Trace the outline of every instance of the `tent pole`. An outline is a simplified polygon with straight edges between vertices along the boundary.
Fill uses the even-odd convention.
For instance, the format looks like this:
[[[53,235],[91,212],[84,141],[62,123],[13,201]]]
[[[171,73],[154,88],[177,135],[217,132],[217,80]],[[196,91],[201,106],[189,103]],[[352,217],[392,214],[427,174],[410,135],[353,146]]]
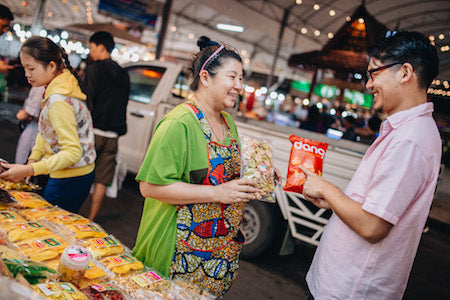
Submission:
[[[269,88],[272,84],[272,80],[274,75],[276,64],[281,46],[282,39],[287,22],[291,10],[291,6],[290,8],[285,9],[282,21],[279,32],[277,45],[273,61],[270,74],[269,75],[266,82],[266,87]]]
[[[42,25],[43,21],[43,18],[45,11],[46,0],[36,0],[35,7],[35,9],[33,13],[33,17],[31,27],[31,31],[33,35],[39,35],[40,31],[43,27]]]
[[[172,2],[172,0],[166,0],[166,1],[163,8],[162,18],[162,22],[161,27],[159,33],[158,41],[156,49],[155,56],[156,59],[160,59],[162,52],[165,40],[168,24]]]

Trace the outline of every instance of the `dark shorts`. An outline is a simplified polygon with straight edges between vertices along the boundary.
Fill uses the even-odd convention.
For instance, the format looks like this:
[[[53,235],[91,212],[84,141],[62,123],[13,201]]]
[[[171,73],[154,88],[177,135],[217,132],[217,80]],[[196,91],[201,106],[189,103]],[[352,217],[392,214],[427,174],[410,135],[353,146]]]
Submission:
[[[94,183],[100,183],[105,185],[109,185],[113,179],[116,165],[116,158],[118,147],[118,138],[109,138],[101,136],[95,135],[95,146],[97,157],[95,163],[95,178]]]
[[[74,213],[78,213],[85,200],[89,194],[90,188],[94,179],[94,172],[89,173],[89,174],[81,176],[66,178],[49,178],[44,191],[44,198],[52,204]]]

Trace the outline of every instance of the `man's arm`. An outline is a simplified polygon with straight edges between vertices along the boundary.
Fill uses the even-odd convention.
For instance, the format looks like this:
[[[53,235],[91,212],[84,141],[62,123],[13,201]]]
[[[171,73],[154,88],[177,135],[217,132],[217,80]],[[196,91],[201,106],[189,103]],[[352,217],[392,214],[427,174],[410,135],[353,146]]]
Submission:
[[[306,173],[307,179],[303,188],[303,194],[307,200],[322,208],[331,208],[342,221],[360,236],[367,241],[371,243],[377,243],[386,237],[393,225],[381,218],[365,211],[362,208],[362,204],[355,201],[348,197],[338,188],[321,177],[300,165],[301,170]]]

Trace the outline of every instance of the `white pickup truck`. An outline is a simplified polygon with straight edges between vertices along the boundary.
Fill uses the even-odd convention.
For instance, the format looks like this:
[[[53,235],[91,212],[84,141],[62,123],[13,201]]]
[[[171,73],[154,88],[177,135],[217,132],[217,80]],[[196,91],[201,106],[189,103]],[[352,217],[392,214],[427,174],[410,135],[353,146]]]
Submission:
[[[188,89],[188,81],[184,74],[182,65],[166,62],[155,61],[128,64],[124,66],[129,72],[131,84],[130,98],[127,115],[128,133],[119,139],[119,150],[121,157],[130,172],[137,173],[144,158],[155,128],[161,118],[175,106],[183,102]],[[314,245],[317,245],[331,212],[317,208],[309,202],[303,199],[302,195],[283,191],[280,186],[275,189],[276,204],[267,203],[258,201],[251,201],[246,205],[244,218],[241,228],[246,238],[242,254],[242,258],[252,258],[268,253],[288,254],[293,248],[292,238]],[[341,188],[345,189],[368,146],[363,144],[344,140],[336,140],[328,138],[324,135],[300,129],[275,125],[270,123],[234,116],[240,134],[249,133],[271,138],[274,142],[274,164],[282,173],[285,182],[291,146],[288,136],[291,134],[328,143],[329,145],[324,162],[323,177]]]

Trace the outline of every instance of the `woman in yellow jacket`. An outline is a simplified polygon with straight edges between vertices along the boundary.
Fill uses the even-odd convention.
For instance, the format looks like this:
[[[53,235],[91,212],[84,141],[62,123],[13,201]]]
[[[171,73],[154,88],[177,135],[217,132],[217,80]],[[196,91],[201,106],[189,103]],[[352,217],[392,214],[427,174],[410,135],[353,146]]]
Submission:
[[[23,44],[20,53],[20,59],[25,71],[28,82],[33,86],[47,86],[43,97],[42,108],[39,120],[39,132],[27,165],[9,164],[1,164],[8,170],[0,175],[0,179],[15,181],[34,175],[49,174],[50,178],[44,192],[44,198],[51,203],[72,212],[78,212],[88,194],[94,178],[95,155],[93,127],[90,113],[85,103],[86,96],[82,91],[71,67],[66,52],[49,39],[40,37],[32,37]]]

